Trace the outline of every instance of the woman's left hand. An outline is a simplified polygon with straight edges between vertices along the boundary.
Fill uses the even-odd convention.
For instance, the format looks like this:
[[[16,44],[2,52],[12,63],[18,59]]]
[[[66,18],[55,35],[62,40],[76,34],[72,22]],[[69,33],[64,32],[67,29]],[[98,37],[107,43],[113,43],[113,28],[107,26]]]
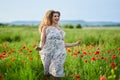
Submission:
[[[36,45],[35,50],[40,51],[41,49],[42,48],[37,46]]]

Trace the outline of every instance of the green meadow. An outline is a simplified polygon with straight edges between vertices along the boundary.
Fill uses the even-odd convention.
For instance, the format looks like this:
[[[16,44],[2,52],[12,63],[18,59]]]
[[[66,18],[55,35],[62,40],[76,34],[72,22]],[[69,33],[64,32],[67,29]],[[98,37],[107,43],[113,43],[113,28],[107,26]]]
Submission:
[[[86,28],[88,27],[83,28],[79,29],[73,28],[75,29],[63,28],[66,34],[64,39],[66,43],[70,43],[74,42],[78,40],[82,40],[82,44],[79,46],[74,47],[66,48],[67,54],[66,60],[64,64],[65,77],[61,79],[64,80],[112,80],[120,80],[120,27],[108,27],[104,28],[94,27]],[[15,26],[13,27],[7,26],[3,26],[5,27],[0,26],[0,80],[43,80],[44,76],[44,72],[43,67],[38,51],[35,50],[35,45],[39,45],[40,39],[40,35],[38,31],[38,27],[34,27],[24,26],[19,27]],[[51,78],[47,80],[52,80]]]

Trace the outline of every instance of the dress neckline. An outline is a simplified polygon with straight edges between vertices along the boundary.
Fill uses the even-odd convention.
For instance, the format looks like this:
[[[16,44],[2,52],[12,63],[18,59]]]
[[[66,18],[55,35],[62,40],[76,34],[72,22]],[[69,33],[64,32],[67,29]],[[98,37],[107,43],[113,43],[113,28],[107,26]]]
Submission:
[[[49,26],[52,27],[58,29],[56,30],[61,30],[61,29],[54,26]]]

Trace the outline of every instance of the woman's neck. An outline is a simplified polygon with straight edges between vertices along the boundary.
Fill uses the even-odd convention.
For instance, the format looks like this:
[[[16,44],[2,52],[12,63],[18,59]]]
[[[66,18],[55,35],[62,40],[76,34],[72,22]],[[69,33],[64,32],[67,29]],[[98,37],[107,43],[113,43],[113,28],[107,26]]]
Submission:
[[[54,23],[51,25],[57,27],[59,25]]]

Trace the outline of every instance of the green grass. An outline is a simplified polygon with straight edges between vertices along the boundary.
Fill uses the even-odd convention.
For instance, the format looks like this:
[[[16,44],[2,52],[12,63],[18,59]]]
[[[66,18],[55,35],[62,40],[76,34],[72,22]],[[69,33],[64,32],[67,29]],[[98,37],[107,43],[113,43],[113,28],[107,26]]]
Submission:
[[[65,40],[65,42],[69,43],[74,42],[78,40],[82,40],[82,44],[80,46],[76,47],[69,48],[69,53],[67,48],[67,55],[66,60],[64,64],[65,73],[65,77],[61,79],[64,80],[76,80],[75,76],[77,75],[80,76],[80,80],[100,80],[100,76],[104,75],[107,79],[108,80],[118,80],[120,77],[120,50],[117,49],[120,48],[120,28],[118,27],[102,28],[94,27],[95,28],[90,27],[92,28],[72,29],[63,29],[66,33]],[[42,63],[39,54],[34,48],[35,46],[39,44],[40,39],[40,35],[37,27],[24,27],[26,26],[20,27],[1,27],[0,25],[0,76],[2,76],[2,80],[40,80],[44,77],[44,73]],[[111,63],[114,62],[115,64],[115,68],[112,68]],[[99,52],[95,56],[95,51],[96,53]],[[90,60],[94,58],[96,59],[94,60]]]

